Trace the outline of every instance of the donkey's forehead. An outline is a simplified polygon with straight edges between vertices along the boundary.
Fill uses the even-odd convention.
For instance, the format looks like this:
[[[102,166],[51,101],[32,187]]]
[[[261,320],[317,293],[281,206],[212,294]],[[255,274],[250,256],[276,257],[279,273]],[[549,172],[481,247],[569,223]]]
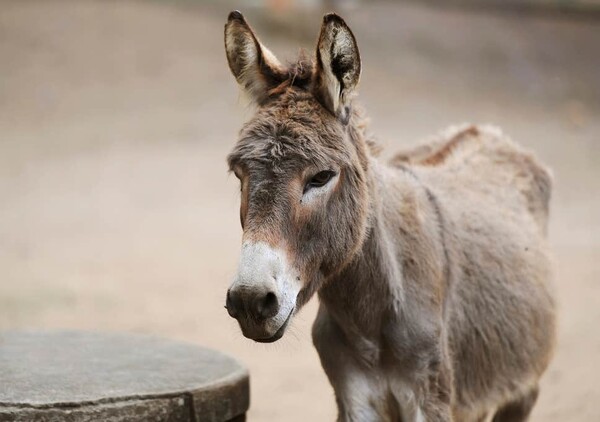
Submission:
[[[283,165],[288,168],[295,164],[304,166],[310,164],[317,166],[323,166],[333,163],[342,165],[350,159],[350,149],[344,136],[344,129],[339,122],[311,98],[300,98],[292,94],[275,100],[263,108],[245,125],[240,134],[240,139],[227,159],[231,167],[238,165],[246,166],[259,165],[265,165],[276,167]]]
[[[328,168],[333,164],[343,166],[351,156],[342,148],[333,148],[308,138],[302,138],[281,134],[277,136],[255,137],[247,137],[240,140],[228,158],[229,164],[232,168],[239,166],[250,169],[255,168],[266,168],[274,171],[283,170],[289,171],[295,168],[301,168],[309,166]]]

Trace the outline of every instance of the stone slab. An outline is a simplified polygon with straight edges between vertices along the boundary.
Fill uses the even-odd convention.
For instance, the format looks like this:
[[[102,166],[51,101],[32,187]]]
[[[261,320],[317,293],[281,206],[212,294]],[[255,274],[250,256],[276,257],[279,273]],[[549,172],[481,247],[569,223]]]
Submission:
[[[135,420],[220,422],[242,417],[249,406],[249,379],[247,371],[233,359],[218,352],[193,345],[142,335],[69,331],[49,332],[15,331],[0,333],[0,421],[84,421],[99,420],[114,421]]]

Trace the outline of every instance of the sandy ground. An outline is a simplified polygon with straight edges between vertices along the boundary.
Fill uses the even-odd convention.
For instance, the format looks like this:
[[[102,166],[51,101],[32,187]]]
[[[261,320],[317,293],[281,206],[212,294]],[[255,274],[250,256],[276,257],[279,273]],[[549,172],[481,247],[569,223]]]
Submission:
[[[316,299],[307,306],[284,339],[273,345],[258,345],[244,339],[223,308],[225,290],[234,274],[240,239],[237,180],[227,174],[224,159],[247,115],[225,61],[221,38],[226,6],[191,6],[189,2],[0,1],[0,329],[26,327],[125,330],[161,335],[209,346],[236,356],[250,368],[252,379],[251,421],[324,421],[335,419],[334,397],[310,342],[310,328],[316,308]],[[362,99],[370,111],[374,130],[390,152],[456,121],[493,122],[538,153],[556,171],[550,240],[556,253],[557,287],[561,310],[559,344],[555,360],[545,377],[533,421],[599,421],[600,417],[600,193],[600,22],[531,15],[498,14],[423,6],[383,4],[344,12],[359,39],[363,57]],[[299,19],[263,16],[256,23],[264,41],[289,57],[301,45],[311,50],[320,23],[319,13],[306,13]]]

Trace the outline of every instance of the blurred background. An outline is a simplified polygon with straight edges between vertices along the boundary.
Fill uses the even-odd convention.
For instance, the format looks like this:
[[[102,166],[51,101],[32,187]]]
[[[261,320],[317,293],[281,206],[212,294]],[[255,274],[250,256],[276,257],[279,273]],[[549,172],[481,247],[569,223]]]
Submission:
[[[223,27],[229,10],[241,9],[262,39],[280,58],[293,59],[301,46],[312,53],[324,11],[335,10],[347,20],[358,40],[364,62],[360,97],[372,117],[372,130],[386,148],[386,156],[455,122],[496,123],[519,142],[534,150],[555,172],[550,238],[556,256],[557,288],[560,305],[560,334],[556,357],[544,379],[533,421],[600,421],[600,111],[600,1],[594,0],[332,1],[306,0],[232,1],[92,1],[84,0],[0,1],[0,329],[31,328],[77,328],[95,330],[125,330],[165,336],[215,348],[237,357],[250,368],[252,385],[251,421],[332,421],[335,417],[334,397],[311,343],[310,330],[318,301],[313,299],[280,342],[264,346],[243,338],[237,326],[223,308],[225,292],[235,271],[240,243],[238,182],[227,173],[225,158],[243,121],[251,116],[228,69],[223,48]]]

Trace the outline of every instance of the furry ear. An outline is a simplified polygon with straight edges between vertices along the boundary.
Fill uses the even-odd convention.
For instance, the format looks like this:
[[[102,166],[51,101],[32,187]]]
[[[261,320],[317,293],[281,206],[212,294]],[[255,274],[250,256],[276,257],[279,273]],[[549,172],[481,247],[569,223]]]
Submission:
[[[358,47],[354,35],[343,19],[333,12],[324,16],[321,30],[317,45],[315,77],[313,86],[314,94],[326,108],[339,118],[344,123],[348,122],[350,115],[350,101],[358,84],[361,70],[361,62]]]
[[[258,39],[239,11],[233,11],[229,15],[225,28],[225,49],[230,70],[242,88],[255,102],[259,104],[267,98],[269,89],[278,85],[285,77],[284,68],[272,53],[260,43]]]

